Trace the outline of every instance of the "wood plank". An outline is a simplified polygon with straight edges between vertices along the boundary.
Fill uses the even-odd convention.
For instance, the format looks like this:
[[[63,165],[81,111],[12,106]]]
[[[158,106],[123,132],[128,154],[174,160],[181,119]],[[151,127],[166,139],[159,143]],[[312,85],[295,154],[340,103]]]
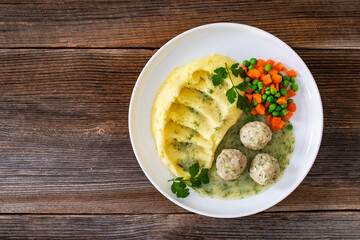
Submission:
[[[302,48],[345,48],[360,49],[359,37],[360,33],[360,5],[357,0],[335,1],[317,1],[313,0],[305,1],[261,1],[257,2],[221,1],[214,0],[206,1],[199,0],[193,1],[150,1],[113,1],[109,0],[99,1],[44,1],[40,3],[22,3],[13,1],[2,1],[0,5],[0,47],[4,48],[31,47],[46,47],[117,48],[140,47],[157,48],[181,32],[200,25],[218,22],[233,22],[251,25],[272,33],[293,47]]]
[[[154,52],[147,50],[88,50],[84,49],[50,50],[43,49],[23,50],[0,50],[0,136],[0,213],[170,213],[187,212],[169,201],[154,189],[139,167],[132,151],[128,131],[127,118],[129,101],[135,81],[142,68]],[[358,176],[360,169],[359,132],[360,128],[359,97],[359,77],[356,73],[360,67],[360,51],[346,50],[298,50],[301,56],[309,66],[315,77],[323,99],[325,115],[324,135],[320,152],[310,173],[298,189],[286,199],[268,211],[360,209],[360,180]]]
[[[24,238],[49,239],[68,238],[75,239],[79,238],[104,239],[194,239],[230,239],[235,238],[258,239],[268,238],[285,239],[357,239],[360,234],[360,212],[316,212],[314,213],[265,213],[237,219],[215,219],[192,214],[128,215],[73,215],[69,216],[57,215],[22,215],[18,216],[10,215],[0,216],[0,236],[4,238]]]

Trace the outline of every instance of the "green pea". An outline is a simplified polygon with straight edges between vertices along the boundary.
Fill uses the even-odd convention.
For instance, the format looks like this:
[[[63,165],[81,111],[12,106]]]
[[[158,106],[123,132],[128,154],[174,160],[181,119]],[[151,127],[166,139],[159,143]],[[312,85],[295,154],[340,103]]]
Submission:
[[[292,90],[296,92],[297,90],[298,92],[298,84],[292,84],[291,87]]]
[[[269,109],[268,112],[271,113],[275,110],[273,109]]]
[[[251,89],[254,91],[257,90],[257,85],[252,85]]]
[[[279,106],[277,106],[275,110],[276,111],[280,112],[281,111],[281,107]]]
[[[271,94],[273,94],[273,95],[277,93],[277,92],[276,88],[272,88],[274,89],[271,89]]]
[[[296,79],[295,81],[295,77],[291,77],[290,79],[291,83],[295,83]]]
[[[262,82],[258,82],[257,85],[259,89],[262,89],[264,86]]]
[[[284,76],[283,77],[283,81],[290,81],[290,77],[286,75]]]
[[[282,109],[281,112],[284,116],[285,115],[288,113],[288,110],[286,109]]]
[[[286,108],[287,106],[287,104],[282,104],[284,105],[280,105],[282,109],[283,108]]]
[[[269,105],[269,110],[272,109],[270,110],[275,110],[276,109],[276,105],[277,104],[273,103]]]
[[[287,126],[288,130],[292,130],[293,128],[293,126],[291,124]]]
[[[266,64],[264,68],[265,71],[268,72],[270,71],[272,67],[271,66],[270,64]]]
[[[266,95],[270,95],[271,93],[271,91],[269,90],[267,91],[266,89],[265,93]]]
[[[279,73],[278,74],[278,75],[283,76],[283,74]]]
[[[259,89],[254,92],[256,93],[260,93],[260,90]]]
[[[250,64],[251,63],[247,60],[244,60],[243,63],[244,66],[248,67]]]
[[[270,87],[266,87],[265,90],[266,91],[270,91],[272,89]]]
[[[254,65],[257,63],[257,59],[255,58],[251,58],[250,61],[251,64]]]
[[[274,100],[275,100],[273,96],[268,96],[267,98],[267,102],[272,103],[270,102],[274,102]]]
[[[281,95],[286,96],[287,94],[287,90],[283,88],[281,88],[280,91]]]
[[[265,94],[263,94],[262,97],[263,100],[266,100],[267,99],[267,95]]]
[[[275,116],[279,116],[279,112],[275,111],[271,113],[273,114],[271,115]]]
[[[280,93],[276,93],[274,96],[277,98],[278,98],[282,95]]]
[[[254,70],[254,67],[250,65],[248,68],[248,70]]]
[[[249,106],[245,106],[244,110],[246,113],[250,112],[250,107]]]
[[[289,100],[286,102],[291,103],[293,102],[293,99],[287,99]]]
[[[250,80],[250,77],[246,76],[245,78],[245,82],[250,82],[251,78]]]
[[[284,82],[283,80],[283,85],[284,87],[288,87],[289,85],[289,81],[285,80]]]
[[[253,106],[256,106],[258,103],[255,101],[252,102]]]
[[[256,84],[260,81],[257,79],[256,79],[252,82],[252,84]]]

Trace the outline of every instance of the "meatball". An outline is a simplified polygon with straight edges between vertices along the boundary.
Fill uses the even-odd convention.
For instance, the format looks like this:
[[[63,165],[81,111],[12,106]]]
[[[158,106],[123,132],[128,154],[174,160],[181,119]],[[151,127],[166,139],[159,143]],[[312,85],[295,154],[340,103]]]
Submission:
[[[250,169],[250,177],[256,182],[261,185],[264,185],[272,183],[276,180],[280,172],[280,167],[278,162],[275,158],[268,154],[264,153],[255,156],[255,157],[251,164]]]
[[[245,155],[241,152],[239,150],[233,149],[225,149],[218,155],[216,163],[217,172],[222,179],[227,180],[232,180],[238,178],[245,168],[247,163],[247,159]]]
[[[255,150],[260,150],[264,148],[271,139],[272,135],[272,133],[270,129],[265,123],[258,121],[254,121],[244,125],[240,130],[240,139],[244,146],[250,149]]]

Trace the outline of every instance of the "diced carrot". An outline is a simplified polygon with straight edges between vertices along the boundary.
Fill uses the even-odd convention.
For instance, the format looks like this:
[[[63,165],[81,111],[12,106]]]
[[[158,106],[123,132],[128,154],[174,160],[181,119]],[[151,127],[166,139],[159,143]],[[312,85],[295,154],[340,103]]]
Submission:
[[[243,65],[240,67],[243,68],[247,74],[247,68]]]
[[[268,64],[270,64],[272,67],[274,65],[275,61],[271,59],[269,59],[267,60],[265,65]]]
[[[281,117],[274,117],[276,116],[272,117],[271,126],[272,129],[275,130],[279,130],[281,129],[280,126],[282,119],[281,121]]]
[[[256,65],[254,66],[259,67],[263,67],[267,64],[266,63],[264,60],[260,59],[258,59]]]
[[[289,70],[291,71],[286,71],[286,74],[290,77],[296,77],[297,75],[295,71],[293,70]]]
[[[281,117],[275,117],[275,115],[272,119],[272,122],[279,124],[281,120]]]
[[[264,67],[256,67],[256,69],[261,73],[259,74],[266,73],[265,69],[264,71]]]
[[[293,102],[290,103],[289,102],[286,108],[288,110],[292,112],[296,112],[297,108],[296,104]]]
[[[277,74],[276,75],[272,75],[272,81],[275,83],[280,83],[282,80],[282,76]]]
[[[285,97],[281,96],[281,98],[280,96],[276,102],[277,103],[280,105],[283,105],[287,103],[287,101]]]
[[[274,69],[279,72],[282,71],[283,66],[281,62],[280,62],[276,64],[275,64],[272,69]]]
[[[281,119],[279,123],[274,123],[274,121],[272,121],[271,126],[272,129],[275,130],[281,130],[281,129],[285,124],[286,123],[282,120]]]
[[[285,115],[283,117],[288,120],[293,116],[293,112],[289,110],[288,109],[288,113]]]
[[[278,71],[274,69],[272,69],[267,73],[273,76],[278,74]]]
[[[255,79],[260,77],[260,72],[258,70],[254,69],[253,70],[249,70],[247,73],[247,74],[250,78]]]
[[[267,113],[266,118],[267,123],[271,123],[272,118],[272,114],[268,114]]]
[[[272,81],[269,74],[268,74],[264,76],[260,79],[262,80],[264,85],[269,85]]]
[[[254,107],[251,112],[252,115],[257,115],[258,113],[255,109]]]
[[[276,85],[272,84],[270,85],[270,89],[272,89],[276,87],[274,86]]]
[[[262,88],[260,93],[263,94],[265,93],[265,88],[264,87]]]
[[[287,70],[287,69],[284,65],[282,68],[282,71],[286,72]]]
[[[257,114],[263,115],[265,112],[265,107],[260,103],[256,105],[255,110],[259,113]]]
[[[285,124],[285,123],[282,119],[279,125],[279,128],[282,129]]]
[[[266,101],[265,103],[265,107],[268,108],[271,103]]]
[[[255,93],[254,95],[253,93],[253,98],[255,102],[260,103],[262,102],[262,99],[261,94],[259,94]]]
[[[278,92],[279,90],[279,83],[275,83],[275,87]]]
[[[285,97],[290,98],[296,96],[296,92],[291,89],[287,91],[287,96]]]
[[[246,90],[245,92],[247,93],[251,93],[252,91],[251,87],[250,89]]]
[[[252,94],[245,94],[245,96],[249,99],[249,103],[251,103],[253,96]]]

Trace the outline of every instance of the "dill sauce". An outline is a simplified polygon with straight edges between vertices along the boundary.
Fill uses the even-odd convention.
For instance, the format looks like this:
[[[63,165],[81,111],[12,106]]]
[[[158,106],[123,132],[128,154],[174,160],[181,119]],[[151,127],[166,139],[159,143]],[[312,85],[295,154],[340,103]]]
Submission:
[[[282,130],[272,131],[273,135],[271,141],[261,150],[257,151],[248,149],[241,143],[239,133],[241,127],[245,125],[245,119],[249,116],[243,113],[241,117],[235,125],[230,128],[219,145],[216,151],[213,165],[209,172],[209,176],[210,182],[197,189],[195,189],[200,195],[214,198],[225,199],[237,199],[247,197],[256,194],[269,188],[272,184],[262,186],[258,184],[250,178],[249,169],[251,163],[255,156],[260,153],[268,153],[278,160],[280,167],[280,173],[278,179],[280,179],[286,167],[289,163],[294,147],[295,140],[293,130],[288,130],[287,126],[288,123],[284,126]],[[239,149],[247,158],[247,166],[241,175],[236,179],[228,181],[221,178],[218,174],[216,168],[216,159],[223,149]],[[259,121],[265,121],[264,117],[260,115]]]

